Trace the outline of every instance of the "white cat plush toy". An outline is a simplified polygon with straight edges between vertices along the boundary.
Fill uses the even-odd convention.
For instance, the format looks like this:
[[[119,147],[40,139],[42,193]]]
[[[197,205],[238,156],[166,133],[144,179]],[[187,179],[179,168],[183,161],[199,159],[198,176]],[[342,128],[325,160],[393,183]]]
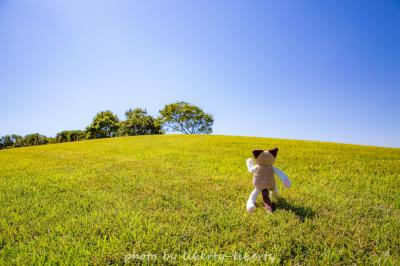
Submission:
[[[291,186],[291,182],[288,177],[284,172],[277,168],[273,166],[278,152],[278,148],[273,148],[275,149],[265,151],[261,150],[253,150],[253,155],[255,159],[255,165],[252,158],[248,158],[246,161],[247,168],[250,173],[254,174],[253,179],[253,183],[255,188],[248,199],[246,207],[248,212],[253,212],[256,207],[255,205],[257,196],[261,192],[263,197],[264,207],[268,213],[272,212],[275,208],[273,204],[270,199],[270,193],[274,198],[278,198],[278,190],[275,179],[275,173],[283,183],[285,187],[289,188]]]

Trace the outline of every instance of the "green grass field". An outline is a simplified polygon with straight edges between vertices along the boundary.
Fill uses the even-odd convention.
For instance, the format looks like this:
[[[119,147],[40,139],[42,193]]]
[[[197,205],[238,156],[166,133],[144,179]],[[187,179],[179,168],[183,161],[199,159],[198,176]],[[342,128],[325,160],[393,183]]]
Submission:
[[[400,149],[396,149],[314,142],[259,138],[214,136],[160,135],[106,139],[4,150],[0,151],[0,264],[119,264],[144,262],[165,264],[198,263],[223,263],[323,264],[400,264]],[[252,188],[252,176],[247,171],[244,160],[251,156],[251,150],[257,148],[268,149],[276,146],[280,149],[275,165],[287,173],[293,182],[292,188],[286,189],[278,182],[283,199],[277,203],[278,211],[268,215],[261,206],[261,196],[256,212],[250,215],[246,212],[245,205]]]

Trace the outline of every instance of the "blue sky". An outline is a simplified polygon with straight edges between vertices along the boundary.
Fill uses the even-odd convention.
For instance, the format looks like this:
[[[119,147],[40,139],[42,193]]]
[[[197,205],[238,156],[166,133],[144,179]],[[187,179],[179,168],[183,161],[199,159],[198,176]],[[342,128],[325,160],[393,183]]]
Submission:
[[[155,117],[164,104],[184,100],[200,106],[215,117],[214,134],[273,137],[316,140],[400,147],[400,0],[372,1],[150,1],[106,1],[0,0],[0,136],[11,133],[24,134],[38,132],[51,136],[64,129],[84,129],[99,110],[113,110],[121,119],[125,110],[135,107],[142,107]]]

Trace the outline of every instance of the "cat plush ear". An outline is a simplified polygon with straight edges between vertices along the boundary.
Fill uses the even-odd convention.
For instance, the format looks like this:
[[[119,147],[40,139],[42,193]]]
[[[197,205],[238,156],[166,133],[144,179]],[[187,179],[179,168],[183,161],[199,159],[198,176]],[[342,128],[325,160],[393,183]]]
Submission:
[[[274,149],[269,150],[269,154],[270,153],[276,158],[278,152],[278,148],[274,148]]]
[[[257,159],[257,157],[264,151],[262,150],[253,150],[252,152],[255,159]]]

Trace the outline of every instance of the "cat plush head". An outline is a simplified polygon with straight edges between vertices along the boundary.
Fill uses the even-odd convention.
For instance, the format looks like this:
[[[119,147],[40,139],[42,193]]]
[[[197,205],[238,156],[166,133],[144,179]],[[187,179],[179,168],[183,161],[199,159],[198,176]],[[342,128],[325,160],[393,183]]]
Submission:
[[[259,165],[268,166],[272,166],[275,161],[278,152],[278,148],[273,148],[275,149],[268,150],[262,151],[264,150],[253,150],[252,152],[256,161],[257,164]]]

